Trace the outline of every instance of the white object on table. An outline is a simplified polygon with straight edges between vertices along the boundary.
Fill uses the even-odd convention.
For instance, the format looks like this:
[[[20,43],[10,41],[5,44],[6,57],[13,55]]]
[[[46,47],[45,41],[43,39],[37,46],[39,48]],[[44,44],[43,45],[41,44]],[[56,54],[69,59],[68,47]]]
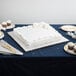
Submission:
[[[23,53],[12,46],[5,41],[4,40],[0,40],[0,53],[4,54],[8,54],[6,55],[11,54],[23,55]]]
[[[66,33],[74,39],[76,39],[76,31],[72,32],[68,32]]]
[[[64,51],[70,54],[76,55],[76,51],[75,53],[74,50],[72,50],[68,49],[68,45],[69,41],[64,47]]]
[[[1,30],[0,32],[0,38],[1,40],[4,36],[4,34]]]
[[[6,29],[11,29],[15,27],[15,24],[11,24],[11,25],[6,27]]]
[[[70,25],[64,25],[59,28],[65,31],[76,31],[76,26]]]
[[[20,27],[15,28],[14,31],[10,32],[7,33],[22,47],[25,51],[28,51],[40,48],[52,45],[64,42],[68,41],[69,40],[65,38],[51,26],[49,24],[45,23],[41,22],[43,23],[37,23],[39,24],[35,23],[32,25]]]

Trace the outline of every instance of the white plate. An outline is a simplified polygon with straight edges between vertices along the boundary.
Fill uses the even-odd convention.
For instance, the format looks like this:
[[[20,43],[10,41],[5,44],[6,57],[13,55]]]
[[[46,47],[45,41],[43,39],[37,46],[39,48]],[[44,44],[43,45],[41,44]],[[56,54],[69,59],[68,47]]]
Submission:
[[[19,55],[23,55],[23,53],[9,44],[5,41],[4,40],[0,40],[0,53],[5,54],[10,54],[8,55],[14,54]]]
[[[64,25],[60,27],[62,30],[67,31],[76,31],[76,26],[70,25]]]
[[[8,33],[20,46],[26,51],[30,51],[40,48],[48,46],[53,45],[64,42],[68,41],[68,39],[67,39],[62,36],[59,36],[61,37],[57,40],[53,40],[55,41],[51,42],[41,45],[34,47],[32,47],[28,46],[30,47],[26,46],[27,45],[23,43],[17,36],[17,34],[16,36],[12,30],[12,32],[8,32]]]
[[[68,42],[64,47],[64,51],[70,54],[76,55],[76,54],[73,50],[69,50],[68,47]]]
[[[6,27],[2,27],[3,30],[11,29],[15,27],[14,23],[13,25],[12,23],[11,25]]]
[[[11,25],[6,27],[6,29],[11,29],[15,27],[14,23],[13,25],[12,23]]]

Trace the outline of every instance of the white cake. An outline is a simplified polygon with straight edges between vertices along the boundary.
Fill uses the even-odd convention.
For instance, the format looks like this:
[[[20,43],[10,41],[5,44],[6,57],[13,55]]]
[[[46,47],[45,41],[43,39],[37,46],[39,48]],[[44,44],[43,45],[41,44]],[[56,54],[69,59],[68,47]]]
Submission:
[[[66,41],[69,41],[65,38],[60,34],[58,34],[60,33],[56,31],[53,27],[46,23],[42,22],[40,23],[35,23],[32,25],[25,26],[21,27],[14,28],[14,31],[8,34],[10,34],[23,48],[23,49],[27,51],[27,50],[31,50],[39,48],[46,46],[47,46],[58,43]]]

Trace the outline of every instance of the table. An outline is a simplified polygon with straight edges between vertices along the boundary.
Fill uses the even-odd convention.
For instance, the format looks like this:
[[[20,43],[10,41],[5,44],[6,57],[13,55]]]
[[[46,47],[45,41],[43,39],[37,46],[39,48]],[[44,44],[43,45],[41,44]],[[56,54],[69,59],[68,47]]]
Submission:
[[[58,73],[58,75],[62,75],[62,72],[64,76],[66,74],[70,74],[74,73],[73,67],[74,68],[76,68],[76,56],[69,54],[65,52],[64,51],[63,49],[64,45],[68,42],[66,42],[59,44],[51,46],[44,48],[39,49],[32,51],[28,52],[24,52],[24,51],[10,36],[6,33],[9,31],[13,31],[11,30],[6,30],[8,31],[4,31],[5,35],[5,36],[4,40],[6,41],[16,48],[25,53],[24,54],[23,56],[11,55],[0,55],[0,73],[3,74],[5,74],[2,72],[8,73],[6,74],[10,76],[12,73],[12,76],[14,75],[18,75],[20,74],[28,76],[29,75],[34,75],[32,76],[36,75],[34,76],[44,75],[46,76],[50,74],[51,75],[55,75],[53,74]],[[59,29],[60,26],[63,26],[59,24],[60,25],[51,25],[64,36],[70,40],[70,41],[75,42],[76,40],[74,39],[73,39],[67,35],[65,34],[67,33]],[[16,28],[17,27],[27,26],[27,24],[16,24]],[[69,72],[66,71],[69,70]]]
[[[25,53],[23,54],[25,55],[19,57],[68,57],[72,56],[71,57],[74,55],[71,55],[65,52],[63,48],[64,48],[64,46],[67,42],[62,43],[55,45],[43,48],[32,51],[28,52],[26,52],[13,40],[7,33],[8,31],[12,31],[13,30],[8,30],[3,33],[5,33],[5,37],[4,40],[11,44],[13,46],[23,52]],[[76,40],[74,39],[73,39],[66,34],[67,33],[58,28],[63,25],[52,25],[56,30],[60,32],[63,36],[69,39],[69,41],[76,42]],[[26,25],[24,24],[25,25],[20,25],[16,24],[16,27],[21,27]],[[6,56],[9,57],[18,57],[20,56],[14,56],[16,55],[12,56]],[[4,57],[3,55],[2,57]]]

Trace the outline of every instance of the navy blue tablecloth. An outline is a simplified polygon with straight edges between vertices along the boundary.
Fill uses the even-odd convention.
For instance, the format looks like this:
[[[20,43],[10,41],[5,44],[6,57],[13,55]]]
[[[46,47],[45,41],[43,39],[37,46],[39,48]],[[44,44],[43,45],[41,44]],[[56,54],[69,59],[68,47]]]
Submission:
[[[6,57],[4,58],[9,57],[14,57],[12,58],[16,57],[20,57],[18,58],[23,57],[74,57],[74,55],[69,54],[65,52],[63,48],[64,46],[67,42],[62,43],[55,45],[43,48],[35,50],[29,52],[25,52],[12,38],[6,33],[13,30],[12,29],[10,30],[4,31],[5,35],[4,40],[11,44],[13,46],[18,49],[24,53],[23,56],[11,55],[0,55],[0,57]],[[69,41],[76,42],[76,40],[74,39],[73,39],[66,34],[66,32],[62,31],[59,27],[63,26],[61,25],[52,25],[52,27],[53,27],[65,37],[69,39]],[[16,24],[16,28],[17,27],[27,26],[27,24]]]

